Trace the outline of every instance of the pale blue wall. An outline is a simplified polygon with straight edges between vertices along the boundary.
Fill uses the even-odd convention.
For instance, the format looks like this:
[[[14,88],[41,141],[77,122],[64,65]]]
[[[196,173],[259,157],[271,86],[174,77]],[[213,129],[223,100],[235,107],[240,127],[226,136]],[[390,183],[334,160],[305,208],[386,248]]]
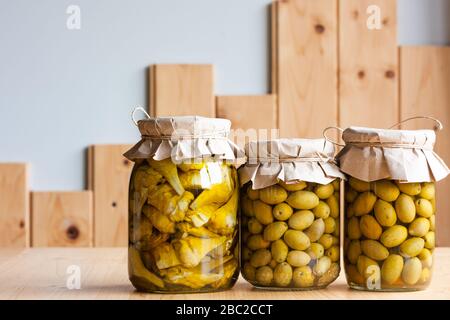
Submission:
[[[139,136],[129,119],[130,108],[135,105],[146,105],[146,66],[155,63],[213,63],[216,69],[216,93],[221,94],[259,94],[267,92],[269,75],[268,8],[269,0],[70,0],[0,0],[0,161],[26,161],[32,163],[31,186],[34,190],[63,189],[80,189],[84,187],[85,158],[84,150],[87,145],[95,143],[124,143],[136,141]],[[410,44],[443,44],[449,41],[449,0],[400,0],[399,7],[400,28],[399,33],[400,42]],[[69,31],[66,27],[66,9],[71,3],[81,6],[82,22],[80,31]]]

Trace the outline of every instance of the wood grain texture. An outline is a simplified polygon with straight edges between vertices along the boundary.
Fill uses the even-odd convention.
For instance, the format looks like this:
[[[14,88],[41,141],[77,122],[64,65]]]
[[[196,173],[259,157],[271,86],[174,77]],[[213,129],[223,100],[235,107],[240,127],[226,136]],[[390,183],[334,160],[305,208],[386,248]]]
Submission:
[[[32,192],[31,197],[32,244],[33,247],[88,247],[93,245],[93,199],[91,191],[80,191],[78,192]]]
[[[276,9],[277,16],[276,33],[276,42],[278,49],[275,54],[276,64],[275,69],[278,75],[276,92],[278,96],[280,136],[285,137],[318,138],[322,136],[322,131],[325,127],[336,125],[338,112],[337,103],[337,0],[286,0],[277,2]]]
[[[432,116],[443,122],[445,129],[437,134],[437,142],[435,150],[445,161],[449,166],[450,162],[450,93],[449,87],[450,79],[450,47],[402,47],[400,51],[401,73],[401,118],[405,119],[417,115]],[[437,184],[437,244],[443,246],[450,246],[450,214],[450,177]],[[432,128],[434,124],[428,120],[416,120],[403,124],[404,129],[415,129]]]
[[[278,1],[274,0],[270,5],[270,25],[271,31],[270,35],[271,39],[270,38],[271,44],[271,76],[270,74],[271,81],[271,85],[270,83],[271,88],[270,92],[275,95],[278,91]]]
[[[339,109],[340,127],[346,127],[352,125],[386,128],[396,123],[399,117],[398,98],[398,64],[396,0],[340,0],[339,5],[339,45],[340,85],[339,94],[340,98]],[[368,7],[374,5],[381,9],[381,30],[370,30],[367,26],[367,20],[372,16],[366,12]]]
[[[156,116],[195,115],[210,117],[215,117],[214,82],[213,65],[183,64],[158,64],[150,67],[149,73],[150,85],[150,115]]]
[[[29,208],[28,170],[28,165],[23,163],[0,163],[0,247],[26,247],[30,245]]]
[[[286,299],[299,300],[338,299],[343,300],[412,299],[448,299],[450,295],[450,248],[437,248],[435,256],[436,265],[430,287],[426,290],[406,293],[382,293],[358,291],[348,289],[343,270],[337,280],[326,289],[306,291],[278,291],[254,290],[251,285],[246,282],[241,278],[233,289],[216,293],[204,294],[148,294],[136,292],[128,280],[127,267],[127,248],[70,248],[66,249],[48,248],[30,248],[14,256],[6,252],[7,258],[1,259],[4,254],[0,249],[0,299],[100,299],[195,300],[203,299],[218,300],[267,300]],[[66,271],[69,265],[76,265],[80,267],[81,277],[81,290],[68,290],[66,284],[68,275]]]
[[[132,166],[132,162],[123,157],[123,153],[129,149],[132,145],[94,145],[90,147],[89,169],[90,175],[88,178],[90,188],[94,193],[94,245],[102,247],[109,246],[126,246],[128,242],[128,194],[129,180]]]

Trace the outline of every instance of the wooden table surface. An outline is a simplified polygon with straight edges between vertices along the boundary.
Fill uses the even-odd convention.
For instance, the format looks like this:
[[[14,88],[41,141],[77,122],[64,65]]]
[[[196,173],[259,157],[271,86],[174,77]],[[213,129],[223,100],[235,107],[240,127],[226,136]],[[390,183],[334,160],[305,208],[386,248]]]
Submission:
[[[450,248],[437,248],[435,272],[431,286],[425,291],[402,293],[387,293],[365,292],[348,289],[343,271],[337,280],[326,289],[307,291],[290,291],[280,292],[254,289],[241,278],[232,290],[215,293],[201,294],[145,294],[136,292],[128,280],[127,269],[127,250],[123,248],[33,248],[24,250],[0,249],[0,299],[158,299],[205,299],[226,300],[237,299],[241,300],[256,299],[389,299],[450,299]],[[72,265],[80,266],[81,282],[81,289],[68,290],[66,284],[68,279],[67,268]]]

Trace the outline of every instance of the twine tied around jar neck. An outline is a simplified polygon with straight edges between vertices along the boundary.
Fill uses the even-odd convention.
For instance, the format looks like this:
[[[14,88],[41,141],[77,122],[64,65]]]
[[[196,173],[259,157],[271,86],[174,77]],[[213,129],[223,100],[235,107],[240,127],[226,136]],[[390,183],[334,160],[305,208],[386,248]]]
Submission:
[[[419,149],[432,151],[434,149],[431,147],[425,147],[428,141],[428,137],[427,136],[425,142],[421,145],[413,143],[407,143],[385,142],[361,142],[357,141],[347,143],[355,146],[368,147],[398,148],[415,149]],[[413,120],[423,119],[428,120],[435,122],[435,125],[433,129],[436,133],[444,129],[442,122],[437,119],[433,117],[427,116],[414,116],[401,121],[388,128],[390,130],[400,125]],[[323,129],[323,136],[325,140],[331,143],[340,147],[345,147],[346,145],[333,140],[327,136],[327,132],[333,129],[339,131],[341,136],[344,131],[342,128],[335,126],[331,126]]]
[[[142,112],[147,118],[147,119],[151,119],[152,118],[143,107],[137,106],[139,107],[134,108],[134,109],[131,113],[131,118],[133,122],[137,127],[138,125],[138,120],[135,119],[135,116],[138,111]]]
[[[271,158],[257,157],[247,157],[247,162],[251,164],[255,164],[259,162],[262,163],[278,163],[301,162],[316,162],[331,163],[336,164],[336,162],[334,158],[327,155],[322,154],[319,152],[315,152],[316,157],[289,157],[279,158],[275,157]]]

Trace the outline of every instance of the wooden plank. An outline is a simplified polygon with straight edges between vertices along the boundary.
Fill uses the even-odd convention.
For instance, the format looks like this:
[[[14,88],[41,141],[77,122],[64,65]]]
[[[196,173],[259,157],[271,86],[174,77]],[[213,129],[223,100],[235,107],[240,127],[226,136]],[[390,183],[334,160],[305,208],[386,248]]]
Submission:
[[[85,247],[92,246],[93,242],[93,202],[92,191],[78,191],[76,192],[31,192],[31,201],[32,241],[32,247]]]
[[[150,67],[150,96],[151,104],[150,111],[152,116],[196,115],[210,117],[215,117],[214,92],[214,78],[212,65],[188,64],[158,64]]]
[[[126,246],[128,243],[128,189],[131,170],[132,162],[123,157],[123,153],[129,149],[132,145],[91,145],[89,164],[91,174],[88,179],[88,184],[94,193],[94,245],[103,247],[108,246]]]
[[[325,127],[337,124],[337,0],[284,0],[277,3],[277,31],[276,40],[278,44],[278,50],[275,54],[277,61],[275,70],[278,74],[277,84],[280,136],[287,137],[318,138],[322,136],[322,131]]]
[[[28,247],[30,243],[29,210],[28,168],[28,165],[24,163],[2,163],[0,166],[0,247]]]
[[[277,38],[278,30],[278,1],[274,0],[270,6],[270,12],[271,34],[271,93],[276,94],[278,91],[278,65],[277,67],[278,61],[278,36]]]
[[[419,115],[432,116],[443,122],[444,126],[444,130],[438,133],[435,151],[450,165],[450,107],[450,92],[449,88],[450,78],[450,47],[403,47],[400,49],[401,73],[401,118],[405,119],[410,117]],[[437,237],[437,243],[441,246],[450,246],[450,233],[445,231],[450,229],[450,196],[450,177],[437,184],[437,214],[436,216],[438,228]],[[433,124],[428,120],[416,120],[404,124],[403,128],[417,129],[422,128],[432,128]]]
[[[397,122],[399,117],[398,98],[398,66],[397,33],[396,0],[340,0],[339,5],[339,34],[340,96],[339,109],[340,127],[346,127],[352,125],[386,128]],[[381,30],[370,30],[367,25],[367,19],[373,17],[366,12],[370,6],[377,6],[381,11]]]
[[[127,266],[127,248],[30,248],[14,257],[9,256],[0,266],[0,299],[30,299],[34,300],[53,299],[101,299],[178,300],[267,300],[281,299],[286,300],[374,300],[423,299],[427,300],[438,299],[447,300],[450,295],[450,248],[436,248],[435,255],[436,266],[433,271],[433,279],[428,289],[420,291],[404,293],[400,292],[387,292],[383,293],[366,291],[349,290],[345,280],[345,272],[341,271],[338,279],[325,290],[287,291],[254,290],[250,284],[241,278],[232,289],[214,293],[186,294],[156,294],[140,293],[135,291],[128,279]],[[67,273],[67,268],[72,265],[80,266],[81,273],[81,290],[68,290],[66,284],[71,273]],[[0,262],[4,253],[0,249]]]

